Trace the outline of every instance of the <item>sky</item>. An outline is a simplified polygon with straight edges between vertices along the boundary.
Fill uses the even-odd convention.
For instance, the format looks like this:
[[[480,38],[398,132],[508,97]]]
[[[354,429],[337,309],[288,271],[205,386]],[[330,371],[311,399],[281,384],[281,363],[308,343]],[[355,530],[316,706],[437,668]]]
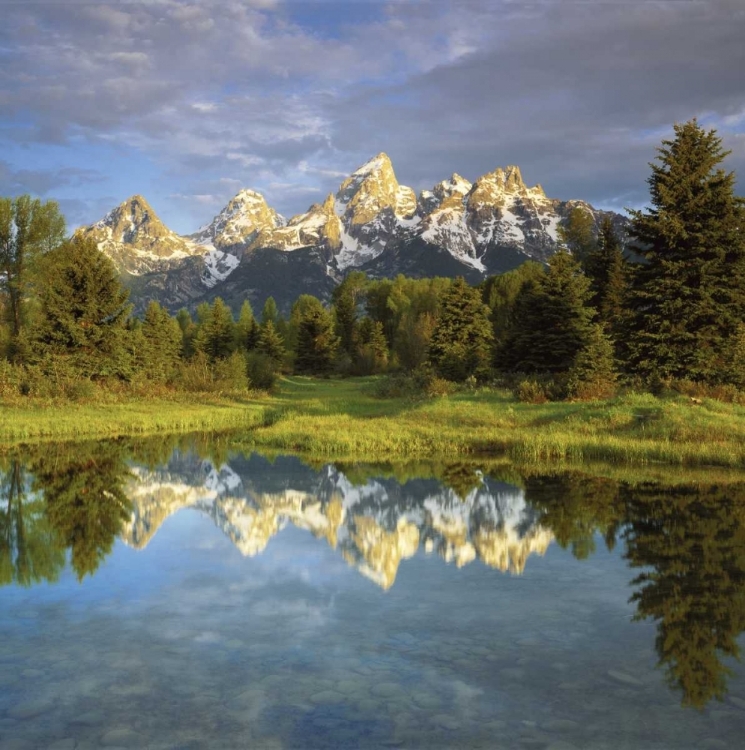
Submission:
[[[321,200],[358,166],[382,150],[390,156],[399,182],[420,191],[456,172],[471,180],[500,166],[518,165],[527,184],[540,183],[551,198],[587,200],[597,207],[618,210],[645,205],[650,162],[674,123],[694,118],[717,131],[732,152],[723,165],[740,175],[738,192],[745,193],[745,6],[744,0],[512,0],[344,0],[0,0],[0,195],[30,194],[58,201],[71,228],[94,221],[133,194],[143,194],[168,226],[186,234],[207,223],[241,187],[259,190],[280,213],[290,216]]]

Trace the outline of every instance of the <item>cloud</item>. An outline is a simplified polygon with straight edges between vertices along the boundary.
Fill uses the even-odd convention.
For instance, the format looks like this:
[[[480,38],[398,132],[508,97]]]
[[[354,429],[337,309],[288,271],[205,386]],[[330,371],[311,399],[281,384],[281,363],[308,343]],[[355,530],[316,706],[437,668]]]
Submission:
[[[265,191],[283,214],[305,209],[308,197],[333,191],[351,170],[382,149],[391,155],[399,180],[420,190],[456,171],[472,179],[500,165],[519,163],[528,182],[541,182],[551,197],[581,197],[611,208],[645,202],[648,164],[661,137],[671,132],[671,123],[695,116],[720,129],[732,153],[726,166],[745,170],[742,142],[745,106],[745,8],[736,0],[713,0],[703,3],[672,0],[590,3],[563,0],[523,3],[471,0],[297,5],[266,0],[158,0],[151,2],[6,4],[0,32],[0,147],[35,148],[39,144],[55,144],[73,169],[89,167],[80,160],[86,144],[128,150],[158,172],[147,184],[177,205],[183,223],[204,224],[205,213],[244,185]],[[0,172],[0,186],[18,183],[40,192],[54,190],[63,177],[15,165],[13,179]]]
[[[15,195],[26,193],[43,196],[58,188],[71,186],[76,187],[86,184],[102,182],[104,178],[102,174],[96,170],[73,167],[67,167],[51,170],[16,169],[4,161],[0,160],[0,194],[7,195]]]

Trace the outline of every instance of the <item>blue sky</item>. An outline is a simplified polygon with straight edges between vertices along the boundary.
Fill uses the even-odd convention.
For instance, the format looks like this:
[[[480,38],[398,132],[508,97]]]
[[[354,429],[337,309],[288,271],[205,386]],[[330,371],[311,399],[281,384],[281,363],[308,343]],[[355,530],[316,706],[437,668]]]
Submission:
[[[205,223],[243,186],[258,189],[282,214],[293,215],[337,188],[343,177],[380,150],[389,153],[400,182],[421,190],[457,171],[471,180],[502,165],[518,164],[528,183],[541,183],[552,198],[583,198],[601,207],[620,209],[645,203],[649,162],[673,123],[696,116],[719,131],[732,153],[725,166],[745,175],[745,4],[740,0],[620,0],[616,2],[463,0],[309,2],[274,0],[3,0],[0,30],[0,196],[27,192],[59,201],[72,227],[95,220],[133,193],[143,194],[168,225],[185,234]]]

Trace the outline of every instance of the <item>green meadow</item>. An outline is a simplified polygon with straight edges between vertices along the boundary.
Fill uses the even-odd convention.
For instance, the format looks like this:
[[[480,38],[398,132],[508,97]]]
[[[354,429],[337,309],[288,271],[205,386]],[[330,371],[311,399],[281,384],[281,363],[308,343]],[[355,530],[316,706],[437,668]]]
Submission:
[[[275,395],[201,396],[194,394],[114,403],[44,403],[4,406],[0,411],[0,442],[6,446],[25,442],[233,430],[235,445],[271,452],[294,452],[323,459],[373,461],[433,458],[504,457],[516,462],[564,461],[577,462],[599,461],[626,464],[654,463],[693,466],[745,467],[745,406],[706,399],[696,402],[682,395],[663,397],[631,393],[607,401],[530,404],[517,402],[508,390],[481,389],[432,398],[378,398],[375,393],[376,378],[318,379],[297,376],[283,378]]]

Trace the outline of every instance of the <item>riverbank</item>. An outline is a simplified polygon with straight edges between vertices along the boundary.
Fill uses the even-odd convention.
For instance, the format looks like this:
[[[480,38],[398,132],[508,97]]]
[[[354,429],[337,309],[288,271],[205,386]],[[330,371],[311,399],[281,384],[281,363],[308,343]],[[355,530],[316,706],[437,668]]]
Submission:
[[[30,402],[28,406],[0,406],[0,448],[27,443],[141,436],[248,428],[261,422],[264,408],[260,399],[237,397],[195,397],[189,393],[170,398],[146,399],[121,402],[82,404],[72,402],[47,404]]]
[[[704,398],[699,404],[683,396],[660,398],[647,394],[630,394],[603,402],[527,404],[516,402],[509,392],[496,390],[466,392],[438,398],[408,399],[379,399],[374,394],[375,378],[323,380],[291,376],[283,379],[276,395],[226,398],[186,396],[111,404],[62,404],[3,408],[0,414],[0,443],[5,445],[50,440],[201,431],[236,430],[236,442],[242,447],[281,452],[296,452],[325,459],[377,460],[425,457],[505,456],[520,462],[551,460],[704,465],[745,468],[745,407]]]

